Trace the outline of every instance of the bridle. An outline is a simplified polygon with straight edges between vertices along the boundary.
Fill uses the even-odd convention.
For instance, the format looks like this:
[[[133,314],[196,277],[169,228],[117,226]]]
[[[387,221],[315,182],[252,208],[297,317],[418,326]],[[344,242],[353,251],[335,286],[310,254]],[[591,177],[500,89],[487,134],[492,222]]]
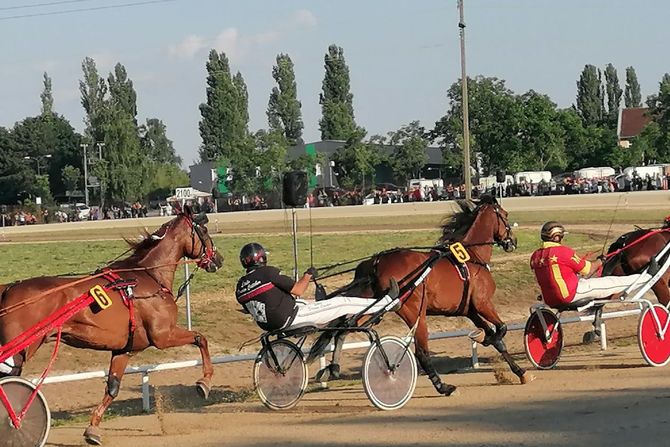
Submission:
[[[516,248],[514,240],[512,236],[512,230],[507,219],[502,215],[501,210],[499,205],[495,204],[492,205],[497,217],[497,224],[498,226],[495,233],[494,239],[497,245],[501,247],[504,251],[509,252],[513,251]],[[506,231],[504,238],[498,238],[501,222],[504,226]]]
[[[218,269],[218,265],[214,261],[216,254],[216,247],[211,237],[207,233],[206,240],[201,228],[208,223],[208,219],[206,215],[202,215],[202,217],[193,217],[185,214],[186,220],[191,229],[191,239],[192,245],[191,252],[192,256],[195,252],[196,235],[201,245],[200,252],[192,257],[198,259],[196,263],[197,266],[208,271],[214,267],[214,270]],[[207,241],[209,241],[209,246],[207,245]]]

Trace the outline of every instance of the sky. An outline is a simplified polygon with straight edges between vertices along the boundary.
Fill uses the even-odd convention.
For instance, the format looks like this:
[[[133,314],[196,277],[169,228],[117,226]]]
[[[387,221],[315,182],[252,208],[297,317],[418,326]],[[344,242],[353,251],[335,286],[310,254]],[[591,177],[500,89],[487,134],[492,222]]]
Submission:
[[[371,135],[388,133],[416,119],[429,129],[447,111],[446,89],[461,76],[457,0],[153,0],[0,0],[0,126],[10,127],[23,118],[39,114],[43,71],[52,77],[55,111],[65,116],[77,131],[83,131],[84,123],[78,88],[83,58],[92,57],[105,78],[117,62],[124,64],[137,92],[139,121],[154,117],[163,120],[185,167],[198,160],[200,105],[205,99],[206,58],[211,47],[228,54],[233,71],[241,71],[249,90],[250,131],[267,127],[266,107],[274,82],[271,73],[277,53],[288,53],[293,60],[305,127],[304,138],[307,142],[320,140],[318,125],[321,112],[318,100],[324,73],[323,58],[330,43],[342,46],[349,67],[356,119]],[[663,0],[465,0],[467,74],[501,77],[517,94],[532,89],[549,95],[561,108],[575,103],[576,81],[585,63],[603,67],[611,62],[618,70],[623,87],[626,66],[635,66],[644,97],[657,91],[661,76],[670,70],[666,44],[670,39],[670,2]],[[88,8],[96,10],[65,12]]]

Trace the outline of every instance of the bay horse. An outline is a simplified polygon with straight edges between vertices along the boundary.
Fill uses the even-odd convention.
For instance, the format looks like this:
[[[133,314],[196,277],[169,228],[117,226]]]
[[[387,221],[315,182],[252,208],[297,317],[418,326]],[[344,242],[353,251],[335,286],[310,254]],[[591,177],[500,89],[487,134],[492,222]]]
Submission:
[[[62,341],[70,346],[112,352],[104,397],[100,405],[93,410],[88,428],[83,433],[88,444],[101,445],[100,422],[105,411],[118,394],[122,378],[130,356],[152,346],[161,349],[191,344],[198,347],[202,356],[203,376],[196,384],[201,397],[208,398],[213,370],[206,338],[200,333],[177,326],[177,303],[172,291],[176,269],[183,257],[198,260],[196,264],[209,272],[214,272],[223,265],[223,258],[217,251],[206,227],[207,219],[205,214],[194,216],[188,206],[183,211],[152,234],[146,233],[140,241],[128,241],[130,254],[127,258],[111,263],[101,273],[93,274],[89,277],[39,277],[23,280],[4,286],[0,300],[0,345],[5,344],[71,301],[98,285],[109,286],[109,271],[119,283],[133,284],[131,293],[110,289],[111,306],[102,310],[95,303],[76,314],[62,326]],[[5,375],[20,375],[25,362],[29,360],[43,343],[54,337],[51,333],[0,365],[4,367]]]
[[[422,284],[403,300],[403,305],[397,313],[411,329],[416,323],[415,340],[415,353],[419,363],[439,393],[448,396],[456,390],[455,386],[443,383],[430,358],[428,343],[427,315],[466,316],[484,333],[478,339],[484,346],[493,345],[523,384],[534,378],[516,363],[508,353],[503,339],[507,331],[507,326],[498,315],[492,300],[496,287],[488,266],[496,243],[509,253],[516,248],[517,241],[508,222],[508,214],[493,197],[483,196],[478,202],[458,201],[460,211],[447,218],[442,225],[442,235],[437,244],[443,246],[460,241],[472,257],[467,263],[470,284],[466,286],[453,262],[446,258],[439,259]],[[393,249],[375,256],[357,265],[353,282],[345,287],[347,295],[368,297],[379,296],[389,287],[391,277],[396,278],[402,288],[404,282],[399,279],[406,277],[429,258],[430,253],[408,249]],[[339,378],[339,359],[344,337],[342,332],[336,335],[335,348],[331,364],[319,373],[327,372],[335,378]]]
[[[610,245],[607,252],[606,261],[603,265],[602,276],[610,275],[621,276],[639,273],[648,265],[652,257],[656,256],[670,241],[670,216],[665,218],[663,226],[658,228],[643,229],[639,228],[623,235]],[[670,302],[670,269],[659,280],[652,288],[659,302],[667,307]]]

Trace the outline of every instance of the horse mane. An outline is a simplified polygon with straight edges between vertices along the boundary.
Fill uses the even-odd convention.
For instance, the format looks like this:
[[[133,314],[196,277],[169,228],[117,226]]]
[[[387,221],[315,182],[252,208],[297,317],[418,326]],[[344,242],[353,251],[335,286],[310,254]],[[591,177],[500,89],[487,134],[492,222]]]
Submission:
[[[175,218],[165,223],[151,234],[147,229],[143,229],[137,239],[127,238],[123,238],[129,247],[129,251],[133,251],[129,258],[142,256],[158,245],[165,236],[167,232],[181,216],[181,214]]]
[[[470,228],[474,222],[482,205],[498,203],[494,196],[482,195],[479,200],[457,200],[456,203],[459,206],[460,210],[452,214],[445,217],[441,224],[442,236],[438,239],[438,244],[444,244],[462,238]]]

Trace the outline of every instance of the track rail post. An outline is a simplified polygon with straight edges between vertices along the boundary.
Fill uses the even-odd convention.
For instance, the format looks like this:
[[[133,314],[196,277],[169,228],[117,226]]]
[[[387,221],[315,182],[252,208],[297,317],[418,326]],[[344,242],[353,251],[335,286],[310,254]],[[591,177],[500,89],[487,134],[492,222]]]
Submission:
[[[478,369],[479,367],[478,355],[477,348],[477,342],[473,341],[471,347],[472,353],[471,360],[472,368],[474,369]]]
[[[324,355],[319,356],[319,371],[323,370],[326,366],[326,359]],[[322,380],[320,383],[321,388],[324,389],[328,388],[328,382]]]
[[[149,412],[151,408],[150,396],[149,373],[145,371],[142,374],[142,386],[141,384],[142,392],[142,397],[143,411]]]
[[[600,329],[600,340],[601,350],[607,350],[607,340],[606,325],[604,320],[602,320],[601,319],[599,331]]]

